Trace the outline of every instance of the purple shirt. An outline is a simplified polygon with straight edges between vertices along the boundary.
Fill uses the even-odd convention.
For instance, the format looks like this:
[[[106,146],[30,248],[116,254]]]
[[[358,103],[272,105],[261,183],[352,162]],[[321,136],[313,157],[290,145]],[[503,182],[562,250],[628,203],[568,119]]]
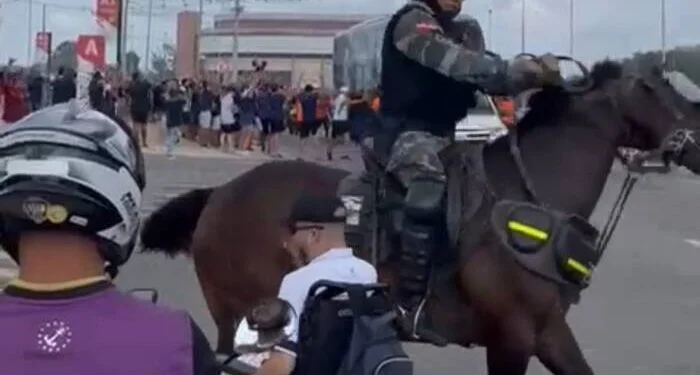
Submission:
[[[189,317],[184,313],[157,306],[122,294],[111,286],[102,291],[76,298],[38,300],[0,294],[0,331],[6,339],[0,341],[0,361],[3,373],[16,375],[35,374],[69,375],[84,374],[116,375],[123,374],[156,375],[193,375],[193,348]]]

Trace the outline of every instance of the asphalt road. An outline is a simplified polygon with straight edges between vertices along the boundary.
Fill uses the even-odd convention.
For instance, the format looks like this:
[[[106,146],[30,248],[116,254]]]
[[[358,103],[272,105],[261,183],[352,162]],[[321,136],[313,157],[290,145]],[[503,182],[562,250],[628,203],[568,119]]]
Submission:
[[[584,293],[581,304],[572,309],[569,318],[590,363],[598,374],[700,374],[700,282],[700,180],[683,173],[676,172],[668,176],[647,176],[637,185],[604,260],[595,275],[593,285]],[[150,287],[160,290],[161,304],[188,310],[213,341],[216,333],[197,283],[192,263],[184,257],[169,259],[163,256],[136,254],[123,269],[117,283],[121,288]],[[151,155],[147,160],[149,185],[146,191],[144,210],[147,214],[172,197],[196,187],[221,183],[254,166],[257,162],[217,158],[182,158],[167,160],[161,156]],[[417,374],[486,374],[483,349],[470,350],[454,347],[441,349],[412,344],[409,349],[416,362]],[[593,221],[601,225],[625,174],[617,168],[612,174]],[[533,360],[529,374],[547,374],[537,362]],[[356,167],[356,160],[344,163]]]

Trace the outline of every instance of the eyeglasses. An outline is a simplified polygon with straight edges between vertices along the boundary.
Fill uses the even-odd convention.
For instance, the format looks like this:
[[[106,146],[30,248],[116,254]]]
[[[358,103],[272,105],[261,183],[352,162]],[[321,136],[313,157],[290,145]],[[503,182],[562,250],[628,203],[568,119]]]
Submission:
[[[300,231],[307,230],[311,230],[315,229],[317,230],[321,230],[325,229],[324,226],[316,224],[301,224],[299,225],[292,223],[289,224],[289,229],[292,234],[295,234]]]

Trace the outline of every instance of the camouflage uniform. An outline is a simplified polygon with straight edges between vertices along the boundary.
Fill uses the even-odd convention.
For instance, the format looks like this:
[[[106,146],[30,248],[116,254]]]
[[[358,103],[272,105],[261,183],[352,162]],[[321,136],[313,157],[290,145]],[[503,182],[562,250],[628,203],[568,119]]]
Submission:
[[[398,300],[404,312],[404,322],[410,322],[411,335],[420,336],[422,301],[427,294],[432,256],[437,248],[443,221],[446,171],[437,153],[451,143],[457,121],[465,116],[469,107],[469,96],[480,90],[501,93],[505,83],[507,66],[504,62],[483,55],[483,34],[477,21],[471,17],[455,22],[446,21],[434,13],[434,0],[412,1],[393,16],[387,28],[382,55],[382,89],[384,93],[381,110],[386,131],[393,134],[388,137],[391,147],[387,169],[395,174],[408,191],[404,200],[399,271]]]
[[[411,333],[419,336],[422,301],[427,293],[432,256],[437,246],[444,219],[444,198],[446,186],[446,174],[438,153],[451,142],[457,122],[466,115],[469,107],[469,96],[474,96],[476,90],[495,95],[509,95],[514,86],[529,88],[537,85],[537,80],[543,70],[535,62],[519,61],[517,70],[509,71],[507,63],[484,53],[483,31],[473,17],[450,22],[444,15],[435,13],[439,6],[435,0],[416,0],[409,3],[392,17],[386,29],[382,53],[381,87],[384,93],[381,110],[384,121],[383,126],[387,141],[378,143],[390,145],[388,170],[394,173],[406,187],[407,193],[404,200],[399,271],[398,300],[405,313],[404,317],[413,324]]]
[[[412,181],[418,177],[425,177],[445,182],[446,178],[444,165],[437,154],[452,142],[449,138],[436,136],[428,132],[418,131],[408,131],[400,134],[393,144],[387,169],[399,178],[404,187],[408,187]]]

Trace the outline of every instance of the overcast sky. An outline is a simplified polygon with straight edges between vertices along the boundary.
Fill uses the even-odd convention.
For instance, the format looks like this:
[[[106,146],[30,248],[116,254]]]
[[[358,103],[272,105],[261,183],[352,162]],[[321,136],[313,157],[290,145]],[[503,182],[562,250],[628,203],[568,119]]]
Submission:
[[[658,49],[661,45],[661,0],[575,0],[575,56],[589,63],[607,56],[616,57],[626,56],[640,49]],[[508,58],[520,50],[520,25],[522,2],[526,1],[526,50],[537,53],[548,51],[567,53],[569,49],[569,0],[465,0],[464,11],[480,20],[488,39],[488,9],[493,8],[490,47]],[[27,61],[27,46],[32,44],[29,29],[29,3],[33,2],[31,35],[42,29],[42,0],[0,0],[0,61],[6,61],[8,57],[14,57],[23,63]],[[361,13],[379,14],[392,12],[401,4],[402,0],[271,0],[265,1],[243,0],[248,12]],[[94,6],[95,0],[46,0],[46,30],[54,32],[54,46],[63,40],[74,39],[80,33],[91,34],[99,30],[89,10]],[[700,44],[700,0],[667,0],[667,46]],[[151,45],[154,50],[164,42],[175,42],[175,13],[182,9],[196,9],[198,0],[152,0],[154,4]],[[129,30],[133,38],[128,39],[128,47],[143,56],[146,50],[147,20],[146,13],[148,0],[130,0],[132,4]],[[214,3],[208,0],[205,6],[205,23],[211,24],[212,16],[231,4],[231,0]]]

